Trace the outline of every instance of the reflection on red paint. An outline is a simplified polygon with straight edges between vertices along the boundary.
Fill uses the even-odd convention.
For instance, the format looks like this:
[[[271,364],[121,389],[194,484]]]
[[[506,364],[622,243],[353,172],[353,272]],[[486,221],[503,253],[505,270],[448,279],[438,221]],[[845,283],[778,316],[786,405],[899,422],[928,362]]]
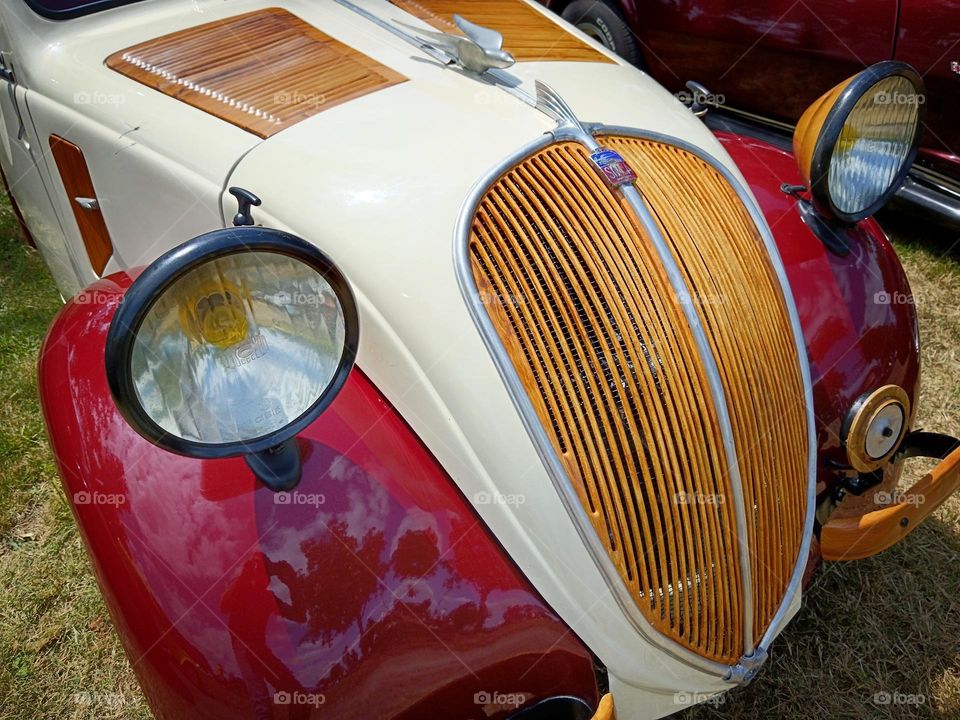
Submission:
[[[275,494],[258,484],[241,459],[200,462],[158,450],[134,433],[119,416],[107,389],[102,360],[104,338],[113,310],[130,280],[116,276],[93,289],[105,302],[68,305],[55,322],[42,352],[41,379],[44,410],[68,495],[85,491],[123,496],[123,504],[73,507],[110,611],[155,715],[159,718],[436,718],[503,718],[507,713],[475,701],[479,693],[515,695],[531,702],[553,694],[575,694],[594,706],[598,698],[590,653],[529,586],[428,452],[364,376],[356,370],[330,409],[299,438],[304,458],[303,482],[290,494]]]

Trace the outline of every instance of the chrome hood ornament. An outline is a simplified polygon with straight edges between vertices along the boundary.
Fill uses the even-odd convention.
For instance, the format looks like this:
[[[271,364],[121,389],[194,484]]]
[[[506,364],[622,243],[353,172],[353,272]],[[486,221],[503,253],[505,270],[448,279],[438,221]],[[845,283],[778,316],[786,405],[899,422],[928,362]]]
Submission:
[[[493,69],[507,69],[516,63],[512,54],[502,49],[503,37],[500,32],[472,23],[456,13],[454,19],[455,24],[465,35],[460,35],[426,30],[398,21],[397,24],[416,34],[417,39],[444,53],[454,63],[466,70],[481,74]]]
[[[572,109],[556,90],[546,83],[536,79],[535,84],[536,97],[535,107],[552,119],[562,128],[573,128],[584,135],[588,134],[582,123]]]

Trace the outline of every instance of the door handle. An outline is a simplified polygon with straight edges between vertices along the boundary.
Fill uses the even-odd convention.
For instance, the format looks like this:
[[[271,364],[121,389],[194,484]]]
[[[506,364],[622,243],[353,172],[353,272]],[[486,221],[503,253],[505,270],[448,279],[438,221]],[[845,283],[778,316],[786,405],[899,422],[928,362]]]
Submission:
[[[16,114],[19,127],[17,135],[17,139],[29,152],[30,148],[30,144],[26,136],[26,128],[17,98],[17,82],[16,75],[13,69],[9,66],[8,53],[0,52],[0,78],[8,83],[7,88],[14,111]]]
[[[16,76],[9,59],[10,54],[7,52],[0,51],[0,78],[12,85],[17,84]]]
[[[73,199],[82,209],[90,211],[100,209],[98,200],[94,198],[82,197],[77,197]]]

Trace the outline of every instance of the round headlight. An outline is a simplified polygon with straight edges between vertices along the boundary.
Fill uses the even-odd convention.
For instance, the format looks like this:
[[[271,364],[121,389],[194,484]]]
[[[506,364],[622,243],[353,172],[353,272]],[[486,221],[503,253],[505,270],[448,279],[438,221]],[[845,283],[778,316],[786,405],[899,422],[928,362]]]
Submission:
[[[153,443],[179,454],[210,458],[259,453],[277,447],[308,425],[329,405],[346,380],[355,359],[358,339],[358,320],[353,296],[342,274],[320,250],[300,239],[278,231],[252,227],[219,230],[196,238],[163,255],[132,283],[115,315],[108,334],[105,360],[111,390],[120,410],[132,427]]]
[[[923,125],[925,98],[923,81],[912,68],[904,63],[889,61],[874,65],[828,92],[809,108],[798,124],[794,139],[794,149],[817,207],[845,222],[856,222],[878,211],[902,185],[916,155]]]

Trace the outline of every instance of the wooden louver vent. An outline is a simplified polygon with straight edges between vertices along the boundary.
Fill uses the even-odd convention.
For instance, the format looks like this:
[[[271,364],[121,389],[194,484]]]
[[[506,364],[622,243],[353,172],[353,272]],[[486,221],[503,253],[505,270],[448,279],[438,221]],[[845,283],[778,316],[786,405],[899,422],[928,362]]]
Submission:
[[[145,42],[114,54],[107,59],[107,66],[144,84],[265,138],[329,108],[407,80],[404,76],[336,40],[283,9],[275,7],[201,25]]]

